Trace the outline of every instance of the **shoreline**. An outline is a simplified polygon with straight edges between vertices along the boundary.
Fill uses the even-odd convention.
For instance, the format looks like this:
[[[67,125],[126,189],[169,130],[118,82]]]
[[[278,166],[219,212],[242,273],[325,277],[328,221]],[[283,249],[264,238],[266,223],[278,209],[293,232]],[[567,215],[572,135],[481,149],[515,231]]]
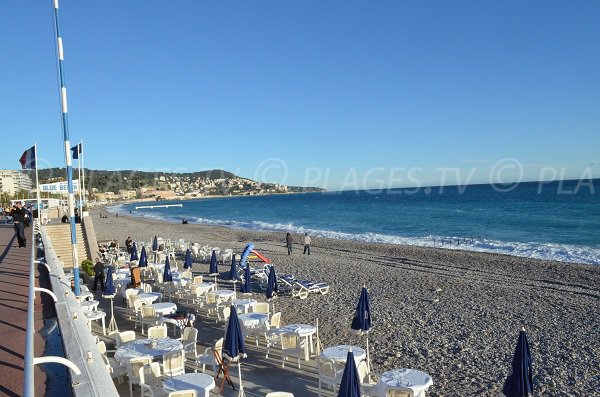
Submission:
[[[502,252],[496,252],[491,249],[479,248],[481,249],[467,249],[460,247],[460,244],[453,246],[452,241],[448,247],[443,241],[450,240],[462,237],[447,237],[431,238],[433,245],[389,242],[383,241],[367,241],[358,239],[337,237],[323,236],[311,232],[311,237],[317,237],[320,239],[339,241],[344,241],[367,244],[380,244],[395,247],[402,247],[406,248],[413,247],[427,249],[450,251],[455,251],[467,253],[476,253],[494,255],[499,255],[503,257],[513,257],[533,260],[557,262],[572,265],[579,265],[600,266],[600,263],[592,263],[534,257]],[[249,228],[245,228],[241,226],[199,223],[192,221],[187,224],[211,227],[222,227],[228,229],[251,232],[278,233],[285,233],[284,231],[276,230],[264,230]],[[137,216],[127,213],[123,214],[119,213],[119,216],[126,216],[137,219],[144,219],[173,224],[181,224],[179,220],[172,218],[159,219],[154,217],[146,216]],[[102,209],[111,214],[118,213],[111,211],[112,207],[121,204],[132,204],[132,202],[124,203],[97,206],[93,209]],[[220,198],[242,197],[242,196],[216,196],[210,198]],[[442,241],[441,246],[436,246],[436,241]],[[339,233],[355,236],[360,235],[349,233]],[[399,236],[389,236],[392,237],[401,237]],[[299,194],[297,193],[288,193],[291,194]],[[292,234],[300,234],[292,232]],[[477,240],[482,242],[484,240]]]
[[[356,335],[349,326],[362,285],[368,286],[371,297],[373,328],[370,333],[371,356],[374,371],[381,372],[393,368],[417,368],[430,374],[435,382],[427,395],[434,397],[453,395],[460,389],[465,396],[489,395],[502,384],[509,370],[518,334],[522,327],[526,327],[534,359],[536,392],[544,396],[575,395],[590,395],[600,388],[600,380],[592,373],[600,346],[600,266],[526,258],[508,255],[412,246],[360,242],[313,237],[312,256],[302,255],[300,235],[294,235],[294,253],[288,257],[284,241],[285,233],[266,232],[196,224],[186,225],[130,216],[98,218],[98,209],[91,211],[98,239],[117,238],[121,245],[128,235],[137,241],[149,242],[154,235],[232,249],[239,254],[247,242],[253,242],[258,250],[274,262],[278,273],[330,283],[331,293],[302,300],[282,295],[273,302],[277,311],[282,311],[284,323],[313,323],[319,318],[321,341],[325,347],[343,343],[364,346],[364,339]],[[207,274],[209,264],[196,262],[193,270]],[[227,264],[219,267],[223,276],[230,268]],[[264,294],[254,293],[253,298],[265,301]]]

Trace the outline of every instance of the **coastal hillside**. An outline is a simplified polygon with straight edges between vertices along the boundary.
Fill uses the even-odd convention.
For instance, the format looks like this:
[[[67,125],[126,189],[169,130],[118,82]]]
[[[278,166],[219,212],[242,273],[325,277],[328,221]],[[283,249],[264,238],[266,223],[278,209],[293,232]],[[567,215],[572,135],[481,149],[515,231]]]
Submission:
[[[123,196],[124,192],[128,196],[140,198],[146,196],[164,197],[169,193],[179,195],[199,196],[216,195],[240,195],[272,193],[307,192],[322,191],[323,189],[315,187],[288,186],[280,184],[256,181],[238,176],[230,172],[219,169],[183,173],[152,171],[124,170],[103,170],[85,169],[85,190],[92,195],[113,194]],[[39,169],[40,183],[48,183],[65,180],[66,173],[64,168],[56,168]],[[77,179],[77,173],[75,169],[73,179]],[[32,174],[32,179],[36,176]]]

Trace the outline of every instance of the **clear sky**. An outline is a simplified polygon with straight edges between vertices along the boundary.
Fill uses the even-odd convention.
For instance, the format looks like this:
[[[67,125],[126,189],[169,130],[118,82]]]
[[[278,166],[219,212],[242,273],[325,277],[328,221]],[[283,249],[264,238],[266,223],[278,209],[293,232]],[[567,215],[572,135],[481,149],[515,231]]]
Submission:
[[[187,171],[221,168],[249,178],[289,184],[325,186],[330,189],[346,188],[487,182],[492,177],[504,181],[520,179],[600,177],[600,1],[316,1],[84,0],[60,0],[61,30],[64,42],[71,142],[84,140],[87,168]],[[3,142],[0,168],[16,169],[21,152],[37,141],[41,165],[64,166],[51,0],[3,0],[0,18],[1,87],[0,126]]]

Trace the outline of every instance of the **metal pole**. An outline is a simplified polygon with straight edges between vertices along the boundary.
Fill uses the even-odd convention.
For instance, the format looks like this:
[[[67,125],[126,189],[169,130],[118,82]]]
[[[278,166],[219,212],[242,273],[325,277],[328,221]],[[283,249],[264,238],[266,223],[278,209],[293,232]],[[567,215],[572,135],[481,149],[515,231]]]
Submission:
[[[82,189],[82,193],[83,201],[87,204],[86,194],[85,185],[85,170],[83,154],[83,139],[81,139],[80,143],[80,147],[81,151],[79,155],[81,162],[81,171],[82,169],[81,176],[82,180],[80,184],[79,188]],[[83,216],[83,214],[80,215]],[[83,203],[82,206],[83,208]]]
[[[42,215],[41,202],[40,195],[39,182],[38,171],[37,150],[37,144],[34,144],[35,171],[36,183],[36,192],[37,204],[38,216],[38,220],[41,224]]]
[[[78,170],[78,181],[77,185],[79,201],[78,205],[80,220],[82,217],[82,202],[81,181],[81,161],[79,151],[79,147],[80,146],[76,145],[78,156],[77,162]]]
[[[57,53],[59,70],[61,103],[62,115],[61,121],[63,133],[65,156],[65,161],[67,174],[68,196],[68,205],[70,218],[71,234],[71,245],[73,266],[75,296],[80,296],[79,277],[79,267],[77,250],[76,231],[76,227],[74,211],[74,199],[72,173],[72,164],[69,138],[68,121],[67,91],[65,83],[64,72],[64,58],[62,38],[60,34],[60,28],[58,12],[59,6],[58,0],[53,0],[53,7],[54,25],[56,34],[57,46]]]

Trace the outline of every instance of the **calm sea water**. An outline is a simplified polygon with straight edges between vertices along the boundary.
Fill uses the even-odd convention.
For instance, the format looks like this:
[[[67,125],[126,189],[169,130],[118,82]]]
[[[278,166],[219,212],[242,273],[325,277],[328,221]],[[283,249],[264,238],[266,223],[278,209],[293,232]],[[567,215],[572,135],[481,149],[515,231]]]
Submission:
[[[403,189],[334,192],[285,195],[237,197],[180,201],[167,204],[182,203],[182,208],[135,210],[135,203],[113,206],[110,211],[176,222],[186,219],[191,223],[197,223],[267,231],[296,232],[307,232],[314,237],[325,237],[372,242],[426,246],[444,246],[448,248],[502,253],[520,256],[595,264],[600,263],[600,179],[593,180],[544,183],[522,183],[515,187],[503,186],[504,193],[493,185],[481,185]]]

